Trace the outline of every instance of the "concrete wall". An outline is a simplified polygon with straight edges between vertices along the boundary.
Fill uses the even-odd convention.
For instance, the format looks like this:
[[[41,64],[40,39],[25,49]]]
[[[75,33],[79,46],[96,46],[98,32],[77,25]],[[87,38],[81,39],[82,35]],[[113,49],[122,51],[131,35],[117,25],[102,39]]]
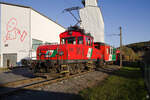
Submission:
[[[80,16],[82,21],[81,23],[81,27],[83,27],[87,33],[91,33],[92,35],[93,37],[94,35],[94,41],[97,42],[104,42],[104,25],[103,18],[101,13],[100,8],[96,7],[86,7],[80,10]]]
[[[51,20],[47,18],[44,16],[42,16],[37,12],[33,10],[31,10],[31,34],[33,39],[39,39],[43,41],[44,42],[58,42],[59,44],[59,35],[60,33],[65,31],[65,29],[61,26],[57,24]]]
[[[30,10],[29,8],[21,7],[10,5],[1,4],[1,27],[2,25],[1,32],[1,55],[6,54],[17,53],[17,61],[19,61],[24,57],[28,57],[29,53],[31,39],[30,36]],[[1,58],[3,58],[2,55]],[[1,65],[3,65],[2,62]]]
[[[94,41],[97,42],[104,42],[104,23],[102,14],[100,9],[97,5],[97,1],[95,0],[85,0],[86,6],[85,4],[85,8],[80,9],[79,14],[80,12],[81,23],[81,27],[84,28],[87,33],[91,33],[92,35],[93,37],[94,35]]]
[[[97,6],[97,0],[85,0],[85,6]]]

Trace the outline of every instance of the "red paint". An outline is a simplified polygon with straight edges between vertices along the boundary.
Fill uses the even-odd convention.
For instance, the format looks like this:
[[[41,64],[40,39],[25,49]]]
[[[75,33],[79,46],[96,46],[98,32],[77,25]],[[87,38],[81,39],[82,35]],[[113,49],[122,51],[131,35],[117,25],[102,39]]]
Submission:
[[[59,35],[60,37],[60,43],[59,45],[42,45],[38,47],[37,52],[37,60],[80,60],[95,59],[93,60],[103,59],[105,61],[109,61],[110,51],[111,46],[108,45],[104,43],[96,42],[94,44],[93,39],[94,38],[86,34],[82,33],[79,31],[68,31],[64,32]],[[46,52],[49,50],[57,50],[57,53],[55,57],[50,57],[46,56]],[[93,56],[89,57],[88,52],[89,50],[89,53],[92,48],[92,55]],[[75,38],[74,42],[69,42],[71,41],[67,39],[69,38]],[[81,36],[83,40],[83,42],[82,42],[78,40]],[[63,50],[63,55],[59,55]],[[83,44],[78,44],[81,42]],[[90,40],[90,42],[86,41],[89,40]],[[61,42],[62,41],[63,39],[63,42]],[[68,44],[71,43],[73,44]],[[87,44],[88,43],[90,44]]]
[[[76,44],[68,44],[68,41],[65,42],[65,44],[60,43],[59,45],[43,45],[38,47],[37,52],[37,60],[43,60],[48,59],[55,60],[59,59],[57,60],[75,60],[79,59],[81,60],[94,59],[98,60],[96,59],[100,59],[102,58],[102,54],[99,50],[94,47],[93,38],[94,37],[88,36],[85,34],[80,32],[72,31],[72,35],[68,34],[68,31],[65,32],[60,34],[60,40],[64,39],[62,38],[75,37],[77,39],[79,37],[83,37],[83,44],[77,44],[77,40],[76,39]],[[57,54],[55,57],[46,57],[45,55],[47,50],[57,50],[58,53]],[[89,59],[87,56],[89,48],[92,48],[93,50],[92,55]],[[86,37],[87,37],[92,41],[90,46],[86,44]],[[63,51],[65,53],[61,56],[58,54],[61,52]]]

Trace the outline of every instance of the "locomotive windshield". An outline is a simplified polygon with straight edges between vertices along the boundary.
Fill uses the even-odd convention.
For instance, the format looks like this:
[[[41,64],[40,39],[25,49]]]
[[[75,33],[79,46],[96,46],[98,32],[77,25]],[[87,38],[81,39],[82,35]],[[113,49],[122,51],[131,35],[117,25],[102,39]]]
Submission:
[[[76,38],[77,40],[77,44],[83,44],[83,37],[76,37],[78,38],[74,37],[69,37],[67,38],[62,38],[61,40],[61,44],[76,44]]]
[[[76,38],[74,37],[71,37],[67,38],[62,38],[61,43],[62,44],[67,44],[65,43],[70,44],[76,44]]]
[[[76,44],[76,40],[75,37],[70,37],[68,38],[67,39],[67,43],[70,44]]]

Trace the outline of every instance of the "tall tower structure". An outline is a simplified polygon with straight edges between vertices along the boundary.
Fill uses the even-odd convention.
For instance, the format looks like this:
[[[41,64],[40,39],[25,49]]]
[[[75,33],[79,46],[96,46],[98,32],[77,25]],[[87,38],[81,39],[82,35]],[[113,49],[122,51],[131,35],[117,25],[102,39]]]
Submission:
[[[91,33],[94,38],[95,42],[104,42],[104,24],[103,17],[101,11],[101,10],[98,6],[98,1],[96,0],[83,0],[84,4],[84,8],[80,9],[79,14],[80,14],[81,22],[81,27],[86,30],[84,31],[87,33]]]

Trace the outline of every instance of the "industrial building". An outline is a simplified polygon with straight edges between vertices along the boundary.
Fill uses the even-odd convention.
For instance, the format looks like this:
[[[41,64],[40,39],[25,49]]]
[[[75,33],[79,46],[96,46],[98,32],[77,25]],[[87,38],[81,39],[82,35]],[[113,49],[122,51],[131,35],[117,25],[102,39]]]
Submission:
[[[98,0],[82,0],[84,1],[84,5],[85,7],[81,9],[80,10],[79,15],[80,13],[81,22],[81,26],[84,30],[85,28],[86,33],[91,33],[94,38],[94,41],[97,42],[103,42],[104,44],[104,24],[103,17],[101,11],[101,10],[98,6]]]
[[[32,57],[35,57],[35,53],[37,46],[38,45],[42,43],[48,43],[59,42],[59,33],[65,31],[65,28],[53,21],[47,17],[41,14],[35,10],[30,7],[23,6],[5,3],[0,3],[0,67],[4,67],[13,66],[19,65],[21,60],[24,59],[28,59]]]

